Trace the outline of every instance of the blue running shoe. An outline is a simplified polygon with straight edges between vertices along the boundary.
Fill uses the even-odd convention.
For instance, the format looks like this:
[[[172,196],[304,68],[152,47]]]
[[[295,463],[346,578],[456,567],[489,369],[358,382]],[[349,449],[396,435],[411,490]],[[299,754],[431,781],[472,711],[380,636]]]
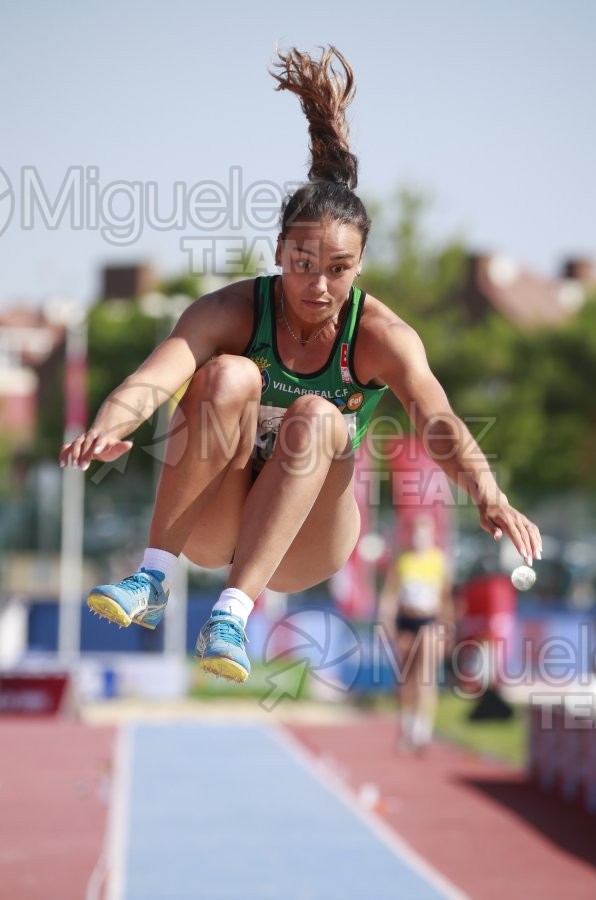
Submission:
[[[93,588],[87,599],[87,604],[92,611],[121,626],[127,627],[133,622],[152,630],[156,628],[163,616],[168,601],[169,591],[164,591],[162,584],[165,576],[161,571],[142,569],[114,585],[100,585]]]
[[[202,669],[215,675],[233,681],[242,683],[246,681],[250,673],[250,663],[245,650],[245,644],[247,640],[242,620],[238,617],[225,611],[215,610],[202,628],[197,639],[196,654],[199,658],[199,664]]]

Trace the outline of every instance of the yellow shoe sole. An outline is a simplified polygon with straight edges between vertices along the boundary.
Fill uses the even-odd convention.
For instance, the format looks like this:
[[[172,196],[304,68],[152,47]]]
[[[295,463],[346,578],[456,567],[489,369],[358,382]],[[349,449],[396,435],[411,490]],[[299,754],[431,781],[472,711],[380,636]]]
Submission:
[[[248,672],[240,665],[232,660],[222,657],[217,658],[199,658],[199,666],[205,671],[216,676],[238,683],[244,683],[248,678]]]
[[[87,605],[92,611],[114,623],[122,627],[128,627],[132,621],[131,617],[112,599],[102,594],[90,594],[87,600]]]

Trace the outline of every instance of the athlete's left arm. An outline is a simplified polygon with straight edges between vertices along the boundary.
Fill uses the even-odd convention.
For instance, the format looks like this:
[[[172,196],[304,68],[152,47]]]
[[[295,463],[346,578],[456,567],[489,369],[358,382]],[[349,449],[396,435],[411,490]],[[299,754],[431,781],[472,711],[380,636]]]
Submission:
[[[521,556],[530,564],[533,557],[541,558],[541,538],[538,528],[521,513],[510,505],[505,495],[498,486],[485,456],[461,419],[454,413],[444,390],[430,369],[422,342],[416,331],[397,318],[386,322],[384,328],[374,328],[368,339],[369,347],[374,344],[376,376],[388,386],[403,404],[424,444],[427,453],[445,472],[455,484],[463,487],[477,505],[482,527],[498,541],[504,533],[508,534]]]

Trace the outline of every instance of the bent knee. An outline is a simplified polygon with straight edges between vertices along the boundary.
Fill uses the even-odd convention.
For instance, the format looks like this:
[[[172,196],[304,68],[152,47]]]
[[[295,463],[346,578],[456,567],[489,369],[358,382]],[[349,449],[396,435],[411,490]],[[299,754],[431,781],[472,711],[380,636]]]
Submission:
[[[303,394],[295,399],[288,408],[288,414],[316,418],[331,417],[338,416],[341,420],[341,414],[335,405],[325,398],[315,394]]]
[[[283,441],[294,449],[306,451],[313,445],[313,441],[318,444],[322,443],[335,453],[344,450],[349,439],[346,421],[336,406],[328,400],[320,396],[309,394],[297,398],[289,407],[284,419],[283,432]]]
[[[259,369],[253,361],[245,357],[228,354],[222,354],[211,359],[197,371],[191,380],[184,397],[185,401],[199,400],[208,397],[210,401],[217,404],[224,403],[243,403],[260,398],[262,381]]]

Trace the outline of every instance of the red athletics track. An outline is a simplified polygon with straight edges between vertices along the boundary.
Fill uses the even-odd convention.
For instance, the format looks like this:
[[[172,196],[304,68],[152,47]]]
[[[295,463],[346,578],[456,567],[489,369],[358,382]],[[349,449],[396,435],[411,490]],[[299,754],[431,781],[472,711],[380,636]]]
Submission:
[[[30,720],[15,718],[0,718],[0,900],[81,900],[85,898],[88,882],[99,857],[104,837],[107,809],[107,792],[115,732],[112,728],[87,726],[73,722],[53,719]]]
[[[581,900],[596,897],[596,818],[553,797],[544,795],[525,783],[523,773],[445,744],[436,744],[421,758],[399,755],[395,749],[395,724],[392,717],[374,714],[357,716],[353,721],[324,725],[287,723],[285,727],[314,755],[332,767],[334,776],[341,775],[356,792],[364,784],[374,782],[381,790],[381,816],[412,848],[474,900],[502,900],[503,896]],[[0,719],[0,900],[82,900],[100,854],[106,826],[107,777],[114,750],[116,729],[57,720]]]
[[[504,897],[531,897],[540,900],[585,900],[596,897],[596,818],[554,796],[545,795],[525,782],[524,773],[446,744],[436,744],[419,757],[397,753],[395,720],[387,715],[371,714],[348,723],[328,725],[290,724],[286,726],[307,750],[333,768],[357,793],[364,783],[376,783],[381,795],[379,814],[418,853],[474,900],[500,900]]]

